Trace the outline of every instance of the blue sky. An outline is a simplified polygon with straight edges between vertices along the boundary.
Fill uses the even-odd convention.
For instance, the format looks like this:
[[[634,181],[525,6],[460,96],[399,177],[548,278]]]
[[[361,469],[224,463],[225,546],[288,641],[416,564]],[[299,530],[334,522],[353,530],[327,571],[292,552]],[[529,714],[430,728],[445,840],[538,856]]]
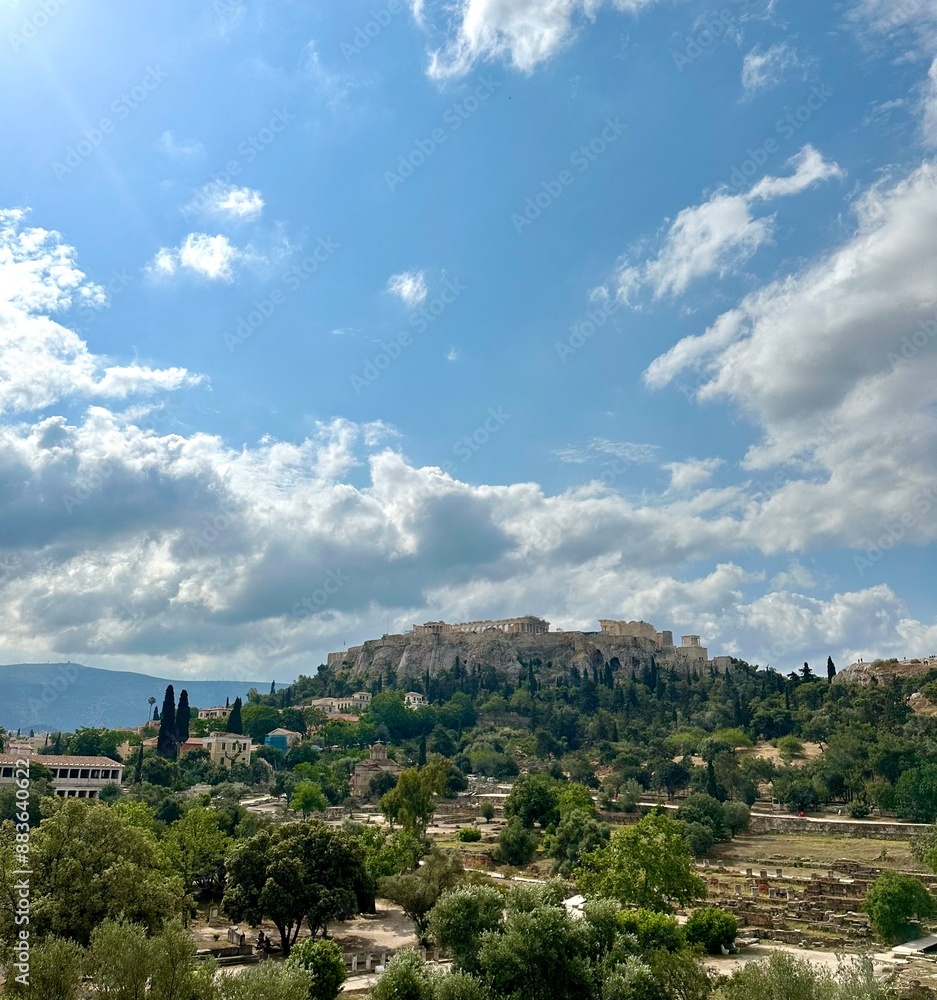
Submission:
[[[594,628],[599,617],[639,618],[704,637],[711,650],[789,669],[806,659],[932,654],[937,645],[932,579],[937,531],[937,12],[932,2],[855,0],[835,6],[765,0],[704,4],[656,0],[415,0],[314,6],[290,2],[120,5],[115,2],[0,0],[0,114],[5,140],[0,175],[0,657],[6,662],[68,658],[92,665],[208,676],[290,677],[315,667],[331,649],[431,618],[459,620],[535,612],[562,628]]]

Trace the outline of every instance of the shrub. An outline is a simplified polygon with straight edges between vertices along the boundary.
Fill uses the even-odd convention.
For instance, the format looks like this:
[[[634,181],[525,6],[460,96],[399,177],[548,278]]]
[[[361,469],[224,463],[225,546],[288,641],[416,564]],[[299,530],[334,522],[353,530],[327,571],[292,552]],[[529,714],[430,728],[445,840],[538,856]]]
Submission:
[[[495,809],[493,804],[489,799],[481,803],[479,811],[481,816],[488,822],[495,816]]]
[[[623,911],[620,918],[622,930],[635,936],[642,952],[660,949],[671,951],[678,951],[685,943],[684,933],[673,916],[644,909],[629,911]]]
[[[530,863],[537,846],[537,836],[533,831],[526,828],[520,818],[516,816],[511,818],[499,834],[497,847],[494,854],[494,858],[497,863],[524,866]]]
[[[868,817],[871,811],[869,804],[865,801],[860,799],[856,799],[847,806],[847,813],[851,818],[858,819],[862,819]]]
[[[708,954],[720,954],[724,946],[727,950],[733,946],[738,930],[736,917],[717,907],[707,906],[694,911],[684,928],[687,942],[692,945],[700,945]]]
[[[467,827],[459,830],[457,837],[460,842],[477,842],[481,840],[481,831],[475,827]]]
[[[309,1000],[336,1000],[341,990],[346,974],[342,949],[334,940],[306,938],[294,945],[286,964],[305,970],[310,979]]]

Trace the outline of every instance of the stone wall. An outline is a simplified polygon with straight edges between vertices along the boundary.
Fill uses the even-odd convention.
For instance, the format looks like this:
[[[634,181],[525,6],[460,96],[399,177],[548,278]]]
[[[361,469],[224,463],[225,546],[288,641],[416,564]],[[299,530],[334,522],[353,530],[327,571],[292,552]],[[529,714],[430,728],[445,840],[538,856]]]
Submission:
[[[899,822],[801,817],[783,813],[774,814],[752,813],[749,832],[755,834],[772,833],[776,832],[814,834],[833,834],[838,836],[895,840],[909,840],[929,829],[928,825]]]

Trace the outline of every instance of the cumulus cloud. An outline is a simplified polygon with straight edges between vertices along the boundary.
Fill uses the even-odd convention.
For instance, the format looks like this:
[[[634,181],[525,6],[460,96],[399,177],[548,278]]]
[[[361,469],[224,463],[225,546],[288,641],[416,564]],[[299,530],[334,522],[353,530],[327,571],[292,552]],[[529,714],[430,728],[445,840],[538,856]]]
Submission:
[[[476,618],[529,608],[564,628],[594,628],[598,616],[641,618],[704,636],[711,650],[784,666],[817,657],[930,652],[937,625],[913,619],[899,597],[870,572],[834,594],[805,596],[809,578],[790,564],[768,585],[766,572],[738,565],[760,553],[793,553],[824,542],[849,543],[861,527],[897,513],[915,485],[930,482],[935,430],[927,415],[937,378],[923,348],[912,364],[874,366],[886,300],[906,311],[890,332],[917,316],[911,304],[933,303],[936,172],[924,169],[902,181],[876,187],[861,200],[857,235],[816,268],[751,297],[737,310],[747,350],[729,364],[725,352],[744,345],[741,338],[709,355],[708,384],[735,401],[744,393],[773,446],[797,444],[801,465],[779,486],[707,488],[717,459],[669,463],[674,492],[631,500],[598,481],[550,494],[534,482],[471,485],[436,467],[411,463],[394,429],[380,422],[321,420],[298,442],[271,438],[234,448],[215,435],[177,426],[160,430],[148,418],[166,395],[195,381],[181,369],[153,370],[107,362],[41,308],[65,309],[88,294],[71,250],[55,234],[22,232],[22,217],[6,214],[0,259],[24,278],[0,280],[0,367],[21,396],[0,401],[19,415],[0,424],[0,652],[8,662],[63,658],[163,672],[269,678],[307,670],[333,648],[428,618]],[[847,439],[803,457],[804,436],[792,437],[801,409],[808,424],[838,400],[855,408]],[[595,437],[575,451],[598,463],[660,460],[654,446]],[[937,495],[930,505],[911,506],[910,541],[934,536]],[[66,396],[88,405],[68,417],[47,407]],[[772,335],[791,355],[763,357]],[[814,365],[822,360],[830,382],[815,385]],[[900,378],[879,399],[876,378]],[[869,383],[858,401],[851,394],[864,377]],[[132,393],[154,393],[149,402],[131,399]]]
[[[428,292],[424,271],[420,270],[396,273],[388,279],[387,291],[396,296],[408,307],[414,307],[419,305],[426,299]]]
[[[749,449],[743,464],[756,472],[784,465],[802,474],[774,491],[746,524],[767,550],[822,543],[853,544],[859,538],[872,550],[897,518],[899,527],[890,529],[906,541],[927,542],[937,539],[937,499],[934,495],[931,456],[937,452],[937,298],[932,280],[937,264],[937,164],[929,161],[904,178],[876,184],[855,201],[856,229],[848,240],[801,271],[754,292],[700,336],[686,338],[650,365],[644,378],[651,387],[664,386],[690,367],[703,372],[699,400],[732,402],[761,429],[761,440]]]
[[[180,272],[190,272],[206,280],[232,282],[237,264],[245,260],[253,259],[252,251],[244,251],[232,244],[225,235],[211,236],[205,233],[190,233],[176,248],[160,248],[149,267],[149,272],[156,277],[171,277]]]
[[[52,312],[63,312],[76,305],[95,308],[106,304],[103,288],[89,281],[77,266],[74,251],[57,232],[25,225],[26,212],[22,210],[0,211],[0,413],[21,413],[42,409],[62,399],[80,395],[95,398],[124,399],[138,393],[146,394],[177,388],[197,380],[182,368],[155,369],[140,365],[112,365],[104,358],[94,355],[79,336],[47,315]]]
[[[678,462],[664,463],[663,468],[671,474],[670,491],[685,491],[695,489],[709,481],[718,469],[726,463],[720,458],[714,458],[698,459],[693,458]]]
[[[795,170],[787,177],[764,177],[745,193],[733,193],[721,187],[705,203],[683,209],[667,230],[658,255],[639,264],[623,261],[616,270],[615,285],[619,300],[633,307],[638,304],[640,292],[649,287],[655,299],[682,294],[692,282],[714,273],[721,275],[735,271],[751,258],[760,247],[771,240],[774,229],[774,216],[753,216],[753,205],[759,201],[794,195],[824,180],[843,176],[842,170],[808,144],[789,163]]]
[[[184,216],[197,215],[231,221],[253,221],[260,217],[265,203],[260,191],[244,186],[239,186],[219,181],[214,181],[199,189],[182,210]]]
[[[447,37],[443,44],[430,52],[428,73],[431,78],[442,80],[464,76],[480,61],[505,60],[516,70],[528,74],[558,53],[573,38],[582,21],[591,21],[604,4],[603,0],[458,0],[453,9],[446,12]],[[612,0],[611,6],[620,12],[636,13],[653,4],[656,0]],[[411,9],[418,24],[426,26],[428,15],[425,2],[411,0]]]
[[[791,70],[803,68],[795,48],[786,43],[778,43],[765,50],[757,46],[747,53],[743,61],[741,80],[746,96],[752,96],[757,92],[778,86]]]

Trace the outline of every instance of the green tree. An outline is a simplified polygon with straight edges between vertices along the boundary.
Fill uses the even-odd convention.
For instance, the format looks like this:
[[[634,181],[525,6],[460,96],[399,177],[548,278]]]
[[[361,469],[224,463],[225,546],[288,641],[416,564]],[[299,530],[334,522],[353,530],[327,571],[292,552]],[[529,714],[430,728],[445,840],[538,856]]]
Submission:
[[[896,811],[900,817],[923,823],[933,823],[937,817],[937,764],[926,764],[903,771],[898,780],[895,799]]]
[[[174,736],[177,747],[180,747],[189,739],[190,721],[191,714],[189,706],[187,690],[183,689],[180,693],[175,718],[175,729]]]
[[[876,980],[871,959],[866,958],[856,959],[849,965],[841,965],[837,973],[783,951],[777,951],[767,959],[750,963],[737,971],[716,990],[715,1000],[808,1000],[890,1000],[894,995],[887,987]]]
[[[169,869],[180,876],[187,891],[191,890],[198,878],[208,876],[218,870],[230,846],[230,838],[220,829],[220,815],[217,810],[199,806],[195,806],[186,810],[182,817],[171,825],[160,844]]]
[[[309,1000],[336,1000],[347,976],[341,947],[332,940],[306,938],[298,942],[291,951],[287,964],[302,969],[309,978]]]
[[[726,828],[730,835],[734,837],[748,829],[750,822],[750,809],[744,802],[734,801],[722,803],[723,820]]]
[[[175,699],[173,687],[170,683],[165,691],[162,709],[160,716],[160,726],[157,738],[157,753],[164,758],[175,759],[177,751],[177,746],[175,736]]]
[[[421,866],[413,871],[383,878],[379,882],[380,895],[399,905],[415,924],[419,938],[424,939],[427,930],[428,915],[444,893],[458,884],[463,874],[463,866],[457,854],[444,852],[435,847]]]
[[[371,992],[371,1000],[435,1000],[435,977],[415,951],[403,951],[396,954],[389,962],[386,969]]]
[[[687,823],[699,823],[710,828],[715,840],[721,840],[726,839],[726,834],[723,803],[706,793],[696,793],[689,796],[677,811],[677,818]]]
[[[477,959],[481,936],[486,932],[498,930],[504,907],[504,897],[495,887],[473,885],[458,888],[444,894],[429,913],[428,926],[430,934],[440,947],[450,948],[456,968],[471,973],[477,973],[479,969]]]
[[[493,804],[490,800],[484,800],[479,807],[479,813],[486,823],[489,823],[495,814],[495,808]]]
[[[314,934],[325,929],[331,920],[353,915],[368,896],[368,879],[363,862],[363,852],[359,844],[345,832],[332,829],[318,821],[303,821],[261,831],[248,839],[237,843],[227,859],[227,878],[222,907],[234,920],[246,920],[254,926],[267,917],[277,927],[284,955],[288,956],[305,920]]]
[[[321,788],[317,783],[310,781],[301,781],[296,784],[290,800],[290,809],[301,812],[304,819],[312,812],[324,812],[328,806],[328,802],[323,793]]]
[[[264,962],[258,965],[247,969],[237,974],[225,974],[220,977],[218,983],[219,1000],[296,1000],[309,995],[310,987],[309,975],[303,969],[284,963]]]
[[[29,953],[28,974],[20,973],[15,966],[15,958],[5,965],[6,995],[24,1000],[80,1000],[84,958],[81,948],[73,942],[55,937],[51,937],[31,945]],[[26,981],[16,979],[18,975],[26,975]]]
[[[40,934],[53,934],[87,944],[92,929],[107,919],[121,915],[156,932],[164,921],[181,912],[184,891],[180,877],[165,874],[153,834],[132,824],[114,808],[89,800],[61,799],[52,803],[52,812],[33,833],[31,842],[32,880],[32,903],[31,926]]]
[[[648,909],[668,911],[675,905],[685,906],[705,896],[705,884],[693,871],[693,854],[676,821],[661,813],[651,812],[635,825],[615,830],[608,846],[584,856],[577,881],[585,895],[603,896]]]
[[[274,708],[268,705],[250,704],[242,709],[242,731],[245,735],[249,735],[256,743],[262,743],[267,734],[280,725],[280,713]]]
[[[559,802],[555,786],[557,781],[547,775],[539,774],[528,774],[517,778],[504,805],[504,813],[507,818],[517,817],[525,827],[531,828],[536,822],[544,827],[555,824],[559,818]]]
[[[885,870],[870,886],[864,904],[864,909],[869,915],[873,930],[880,939],[889,944],[909,939],[919,931],[918,921],[934,916],[937,909],[934,899],[917,878]]]
[[[587,931],[570,919],[562,908],[539,904],[530,910],[508,912],[502,932],[483,933],[478,958],[482,979],[489,983],[494,996],[523,998],[527,1000],[578,1000],[591,994],[592,978],[587,956]]]
[[[562,817],[555,834],[550,841],[549,852],[554,860],[553,871],[557,874],[568,876],[578,867],[583,855],[599,849],[607,844],[610,834],[609,825],[597,820],[592,813],[580,809],[576,809]]]
[[[86,967],[96,987],[96,994],[104,1000],[146,1000],[154,949],[153,942],[149,939],[143,926],[123,920],[108,920],[92,929]]]
[[[380,808],[391,823],[398,823],[414,835],[422,839],[435,808],[435,796],[442,793],[441,776],[437,768],[431,771],[429,765],[422,769],[410,768],[400,773],[396,786],[380,798]]]
[[[242,702],[240,697],[236,697],[226,723],[226,732],[236,734],[244,734],[242,719]]]
[[[527,828],[519,817],[514,816],[505,825],[500,832],[498,838],[498,844],[494,853],[494,860],[500,864],[507,864],[519,867],[529,864],[532,859],[537,847],[537,836],[533,830]]]
[[[708,954],[721,954],[723,947],[727,950],[732,948],[738,932],[738,923],[734,916],[717,907],[706,906],[693,911],[684,928],[687,942],[692,945],[699,945]]]

